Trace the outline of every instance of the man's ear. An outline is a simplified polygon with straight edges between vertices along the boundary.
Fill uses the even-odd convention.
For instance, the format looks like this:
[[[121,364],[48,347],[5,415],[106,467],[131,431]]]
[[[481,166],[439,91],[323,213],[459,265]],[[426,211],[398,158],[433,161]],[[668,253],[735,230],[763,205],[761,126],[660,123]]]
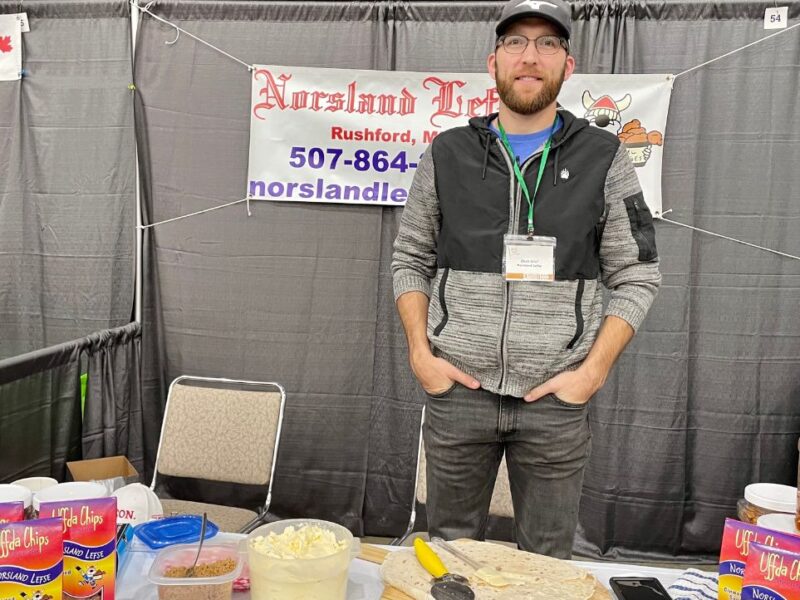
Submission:
[[[487,59],[487,68],[488,72],[492,79],[496,81],[496,53],[491,53]]]
[[[564,79],[565,81],[570,78],[574,71],[575,67],[575,61],[573,56],[568,55],[566,59],[566,65]]]

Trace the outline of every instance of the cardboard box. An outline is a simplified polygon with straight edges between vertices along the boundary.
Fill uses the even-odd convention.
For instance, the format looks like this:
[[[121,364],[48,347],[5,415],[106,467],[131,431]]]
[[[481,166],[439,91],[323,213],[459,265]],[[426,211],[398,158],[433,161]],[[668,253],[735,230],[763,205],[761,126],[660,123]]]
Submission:
[[[105,458],[66,462],[68,479],[74,481],[97,481],[102,482],[117,478],[124,479],[124,485],[139,482],[140,477],[138,472],[124,455]]]

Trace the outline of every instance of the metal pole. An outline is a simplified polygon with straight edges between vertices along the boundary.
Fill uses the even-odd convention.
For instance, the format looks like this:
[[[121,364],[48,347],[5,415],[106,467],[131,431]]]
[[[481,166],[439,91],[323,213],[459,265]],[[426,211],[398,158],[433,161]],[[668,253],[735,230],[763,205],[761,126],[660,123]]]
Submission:
[[[136,224],[135,233],[134,298],[134,318],[136,322],[141,323],[142,317],[142,300],[143,246],[142,211],[138,152],[138,148],[134,131],[135,159],[135,206]],[[132,71],[136,53],[136,45],[140,16],[140,12],[137,3],[131,3],[132,58]]]

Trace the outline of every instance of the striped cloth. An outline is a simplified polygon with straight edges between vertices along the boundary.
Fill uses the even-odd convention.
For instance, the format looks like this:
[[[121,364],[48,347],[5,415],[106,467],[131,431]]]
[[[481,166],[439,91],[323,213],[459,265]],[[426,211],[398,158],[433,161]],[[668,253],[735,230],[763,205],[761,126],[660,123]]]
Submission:
[[[673,600],[717,600],[718,596],[718,573],[700,571],[697,569],[689,568],[667,589]]]

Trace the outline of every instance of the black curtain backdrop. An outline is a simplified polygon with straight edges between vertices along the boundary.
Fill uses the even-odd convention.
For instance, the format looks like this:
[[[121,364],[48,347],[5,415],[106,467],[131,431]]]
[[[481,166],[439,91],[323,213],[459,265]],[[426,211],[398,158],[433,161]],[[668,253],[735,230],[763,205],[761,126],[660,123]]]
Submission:
[[[143,333],[61,345],[0,363],[0,481],[28,475],[62,475],[65,459],[125,451],[147,476],[155,456],[167,383],[182,374],[279,381],[288,389],[288,403],[272,509],[277,516],[317,516],[345,524],[357,534],[396,535],[408,521],[422,395],[407,367],[405,340],[393,305],[389,265],[400,209],[259,202],[249,218],[241,205],[150,229],[145,234]],[[10,356],[125,323],[130,312],[132,157],[130,115],[135,112],[145,224],[242,198],[246,182],[250,93],[248,69],[185,36],[169,46],[175,31],[144,15],[133,68],[138,99],[130,92],[128,4],[88,1],[61,11],[62,3],[37,4],[38,30],[24,36],[31,79],[0,86],[0,130],[12,132],[0,141],[0,181],[0,356]],[[722,526],[748,482],[796,483],[800,407],[800,262],[659,222],[656,229],[665,282],[651,314],[590,409],[594,451],[586,476],[576,550],[590,556],[635,560],[712,558],[718,551]],[[797,29],[676,79],[665,138],[663,192],[669,218],[800,255],[800,175],[799,36]],[[203,2],[170,0],[156,3],[151,9],[247,62],[340,68],[483,72],[503,2]],[[621,1],[573,3],[573,46],[580,73],[677,73],[763,37],[764,2]],[[90,366],[90,399],[82,437],[78,396],[81,361]],[[87,180],[95,182],[78,205],[62,204]],[[77,68],[59,75],[59,55],[67,47]],[[78,274],[65,271],[97,239]],[[131,379],[141,342],[141,384]],[[788,2],[790,23],[800,18],[800,2]],[[103,141],[85,133],[102,121]],[[1,12],[17,12],[18,4],[0,3]],[[92,85],[71,89],[78,74]],[[71,315],[86,314],[74,329]],[[44,100],[58,99],[58,111]]]
[[[164,361],[145,355],[145,405],[157,406],[164,396],[150,395],[180,373],[280,381],[288,390],[285,432],[275,482],[273,511],[280,516],[312,515],[342,522],[358,534],[395,535],[403,531],[409,513],[422,394],[408,371],[405,340],[393,304],[389,265],[400,209],[265,202],[253,204],[250,218],[242,205],[157,227],[149,232],[145,333],[163,339]],[[800,415],[800,322],[792,316],[800,304],[800,263],[661,222],[656,227],[665,282],[650,315],[591,408],[594,451],[586,475],[576,550],[588,556],[633,559],[712,560],[718,551],[724,517],[733,515],[744,486],[752,481],[795,482]],[[800,185],[800,112],[798,106],[800,35],[789,33],[676,79],[665,143],[663,194],[670,218],[800,255],[800,207],[791,191]],[[429,71],[483,72],[503,2],[245,3],[159,2],[157,12],[248,63]],[[154,222],[241,198],[246,180],[250,91],[247,69],[185,37],[168,47],[169,29],[145,17],[138,40],[135,75],[146,118],[137,125],[148,136],[150,164],[147,218]],[[768,2],[626,2],[572,2],[577,72],[674,74],[765,36],[762,19]],[[145,421],[149,435],[157,435],[158,418]],[[800,3],[791,2],[790,19],[800,17]]]
[[[140,474],[144,473],[145,463],[140,359],[141,355],[141,326],[137,323],[132,323],[127,326],[94,334],[83,340],[82,352],[86,359],[88,378],[82,432],[82,444],[83,458],[87,459],[121,455],[125,455]]]
[[[119,455],[126,455],[139,471],[144,466],[141,398],[139,377],[141,326],[135,322],[123,327],[102,331],[82,339],[0,361],[0,483],[31,476],[51,476],[62,482],[66,475],[65,463],[72,460]],[[80,378],[82,372],[87,374],[87,388],[85,408],[82,419]]]
[[[132,320],[135,213],[135,159],[134,126],[130,86],[132,77],[130,10],[128,3],[121,0],[82,0],[78,2],[0,0],[0,14],[27,13],[30,31],[22,34],[23,79],[0,82],[0,360],[72,341],[95,332],[127,324]]]
[[[0,482],[6,483],[29,476],[51,476],[63,482],[65,474],[65,462],[81,458],[80,345],[73,343],[67,343],[56,347],[0,361]]]
[[[116,403],[117,412],[104,412],[107,438],[119,435],[119,451],[128,451],[132,460],[144,464],[140,450],[142,432],[126,425],[117,430],[117,415],[138,403],[136,358],[120,355],[138,342],[140,326],[127,326],[132,316],[135,219],[135,154],[132,94],[131,24],[129,3],[121,0],[44,1],[31,3],[0,0],[0,14],[27,13],[30,31],[22,34],[24,76],[20,81],[0,82],[0,482],[37,474],[63,479],[66,461],[80,458],[84,452],[96,457],[112,450],[82,439],[80,375],[89,371],[92,398],[86,403],[90,422],[99,417],[103,402]],[[136,439],[126,444],[126,431]],[[107,383],[100,383],[101,371]]]

